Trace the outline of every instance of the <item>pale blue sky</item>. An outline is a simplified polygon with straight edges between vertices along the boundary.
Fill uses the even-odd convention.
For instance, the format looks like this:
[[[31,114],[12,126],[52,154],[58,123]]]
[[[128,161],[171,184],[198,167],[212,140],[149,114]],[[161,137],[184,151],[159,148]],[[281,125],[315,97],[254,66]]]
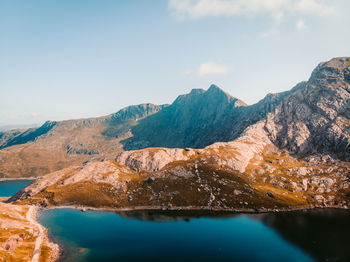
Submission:
[[[226,91],[248,103],[253,103],[264,97],[266,93],[288,90],[297,83],[308,78],[313,68],[320,62],[338,56],[350,56],[350,19],[348,13],[350,9],[350,1],[344,0],[181,0],[162,1],[61,0],[0,0],[0,125],[40,123],[46,120],[57,120],[104,115],[115,112],[124,106],[148,102],[157,103],[171,103],[177,95],[189,92],[193,88],[207,89],[214,82]]]

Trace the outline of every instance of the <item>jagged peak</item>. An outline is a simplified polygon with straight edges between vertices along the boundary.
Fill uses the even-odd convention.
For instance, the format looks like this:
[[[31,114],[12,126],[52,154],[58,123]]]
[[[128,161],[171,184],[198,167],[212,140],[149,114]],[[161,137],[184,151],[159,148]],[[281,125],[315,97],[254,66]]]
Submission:
[[[348,83],[350,80],[350,57],[338,57],[332,59],[328,61],[319,63],[318,65],[313,71],[310,77],[309,82],[314,83],[318,81],[336,82],[335,81],[335,79],[341,80],[344,78]]]
[[[216,85],[215,84],[211,84],[207,91],[206,90],[206,94],[212,95],[212,94],[216,95],[220,95],[225,96],[230,100],[235,101],[235,106],[247,106],[247,104],[241,100],[235,97],[234,97]]]
[[[228,101],[233,101],[235,106],[247,106],[247,104],[241,100],[232,96],[216,85],[215,84],[211,84],[209,88],[207,90],[201,89],[193,89],[187,94],[179,95],[176,99],[173,104],[177,104],[181,101],[183,101],[187,99],[191,99],[194,97],[201,96],[205,97],[209,99],[216,97],[223,97],[227,98]]]
[[[207,89],[206,93],[221,93],[226,95],[227,96],[232,97],[232,96],[216,85],[215,84],[211,84],[209,88]]]
[[[335,57],[330,60],[325,62],[321,62],[318,67],[320,68],[327,67],[332,67],[340,69],[344,69],[350,67],[350,57]]]

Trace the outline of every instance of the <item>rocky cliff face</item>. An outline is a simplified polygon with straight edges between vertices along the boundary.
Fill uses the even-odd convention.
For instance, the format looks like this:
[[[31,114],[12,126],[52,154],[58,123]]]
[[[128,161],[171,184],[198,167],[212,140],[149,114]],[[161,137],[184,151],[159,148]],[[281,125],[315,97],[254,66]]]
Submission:
[[[333,158],[345,161],[350,161],[350,84],[349,80],[350,68],[350,58],[337,58],[325,63],[321,63],[313,72],[308,82],[302,87],[282,101],[267,118],[265,127],[272,142],[282,149],[286,149],[293,154],[299,157],[303,157],[315,155],[329,155]]]

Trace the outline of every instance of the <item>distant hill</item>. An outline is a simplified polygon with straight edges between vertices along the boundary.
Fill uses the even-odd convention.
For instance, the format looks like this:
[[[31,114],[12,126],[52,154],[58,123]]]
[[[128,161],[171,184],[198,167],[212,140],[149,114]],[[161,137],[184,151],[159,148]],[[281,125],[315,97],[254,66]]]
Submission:
[[[39,124],[29,124],[25,125],[6,125],[0,126],[0,132],[5,131],[17,129],[26,129],[34,127],[39,126]]]

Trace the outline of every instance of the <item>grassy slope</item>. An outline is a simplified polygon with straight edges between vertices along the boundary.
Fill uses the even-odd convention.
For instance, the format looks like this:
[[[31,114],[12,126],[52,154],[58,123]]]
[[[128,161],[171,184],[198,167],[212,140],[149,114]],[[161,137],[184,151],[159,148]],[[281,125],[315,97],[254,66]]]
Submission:
[[[64,183],[67,179],[77,174],[79,170],[72,171],[67,169],[56,183],[47,187],[39,193],[21,201],[24,204],[39,204],[53,206],[63,205],[82,206],[101,208],[136,208],[149,207],[175,209],[182,208],[222,209],[253,210],[303,208],[318,206],[340,206],[349,205],[350,189],[341,188],[342,182],[350,183],[349,179],[346,175],[350,170],[350,163],[346,163],[342,166],[337,167],[327,164],[310,167],[309,163],[295,159],[285,153],[267,148],[261,155],[251,160],[245,172],[241,173],[202,159],[197,155],[186,161],[174,161],[158,172],[142,172],[138,173],[131,171],[127,174],[119,174],[117,181],[124,184],[122,190],[105,181],[96,180],[95,177],[100,176],[107,178],[114,172],[96,171],[90,178],[74,183]],[[327,187],[322,183],[318,185],[311,182],[314,177],[321,179],[325,177],[333,179],[334,184]],[[311,173],[300,175],[295,168],[308,167],[313,168]],[[302,180],[308,180],[307,190],[303,190]],[[325,199],[322,203],[316,201],[315,196],[321,196]],[[114,165],[117,171],[121,166],[112,161],[107,162]]]

